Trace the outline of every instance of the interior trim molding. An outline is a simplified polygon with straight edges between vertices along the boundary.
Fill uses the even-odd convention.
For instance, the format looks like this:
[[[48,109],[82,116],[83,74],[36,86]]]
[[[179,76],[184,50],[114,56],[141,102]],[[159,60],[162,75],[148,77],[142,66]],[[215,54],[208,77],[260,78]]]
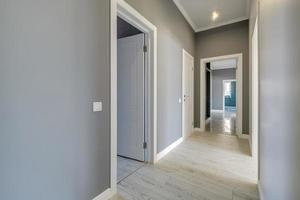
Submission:
[[[157,154],[157,160],[155,161],[158,161],[168,154],[170,152],[176,147],[184,141],[184,138],[182,137],[180,138],[176,141],[164,149],[164,150]]]
[[[205,31],[211,29],[217,28],[219,27],[228,25],[239,22],[246,20],[247,20],[250,18],[246,16],[244,17],[240,17],[230,20],[226,22],[220,23],[215,24],[215,25],[203,27],[196,29],[195,33],[196,32],[200,32]]]
[[[260,181],[258,181],[258,188],[259,196],[260,200],[264,200],[263,190],[262,189]]]
[[[102,193],[93,199],[94,200],[107,200],[114,196],[116,193],[110,188],[109,188]]]
[[[194,31],[195,32],[197,32],[197,28],[195,24],[186,11],[180,3],[179,0],[173,0],[174,3],[177,7],[186,20]]]

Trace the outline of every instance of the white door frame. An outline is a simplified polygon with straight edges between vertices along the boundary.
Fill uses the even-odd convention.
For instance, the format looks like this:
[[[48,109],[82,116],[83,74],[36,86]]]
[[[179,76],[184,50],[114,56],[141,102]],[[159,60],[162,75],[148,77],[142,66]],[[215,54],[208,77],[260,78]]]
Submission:
[[[236,82],[236,79],[230,79],[226,80],[223,80],[222,93],[223,106],[222,104],[223,108],[222,106],[223,113],[225,110],[225,99],[224,90],[225,82]]]
[[[252,111],[251,136],[250,143],[252,156],[257,159],[258,157],[258,148],[259,120],[259,81],[258,56],[259,56],[258,51],[259,51],[258,46],[258,18],[256,18],[254,26],[254,30],[251,38],[252,46],[252,53],[251,55],[252,65],[251,69],[252,77],[251,83],[252,81]]]
[[[186,67],[185,65],[184,58],[185,56],[190,57],[193,61],[194,64],[194,57],[184,49],[182,49],[182,95],[181,99],[182,109],[182,137],[185,138],[189,137],[189,135],[186,135],[184,132],[184,111],[185,113],[184,106],[184,73],[184,68]],[[192,85],[192,99],[191,97],[192,105],[192,111],[194,114],[194,65],[193,63],[193,68]],[[194,115],[193,113],[192,123],[194,124]],[[195,127],[192,127],[192,131],[193,129]]]
[[[243,134],[242,123],[243,125],[243,92],[242,94],[243,88],[243,55],[244,54],[240,53],[239,54],[235,54],[222,56],[206,58],[201,59],[200,62],[200,129],[201,131],[205,131],[205,124],[206,102],[206,63],[214,61],[230,59],[237,59],[237,69],[236,73],[237,87],[237,108],[236,129],[237,136],[243,138],[248,138],[248,135]]]
[[[111,116],[110,120],[111,128],[111,178],[110,193],[116,193],[117,187],[117,15],[146,34],[145,35],[146,39],[145,42],[148,48],[145,58],[145,70],[147,70],[149,76],[145,77],[147,86],[146,88],[147,92],[145,95],[146,110],[148,110],[148,114],[145,118],[146,126],[146,139],[148,143],[147,154],[148,152],[147,161],[153,163],[157,162],[157,28],[138,12],[123,0],[110,0],[111,4],[111,70],[111,101],[110,99],[111,107]]]

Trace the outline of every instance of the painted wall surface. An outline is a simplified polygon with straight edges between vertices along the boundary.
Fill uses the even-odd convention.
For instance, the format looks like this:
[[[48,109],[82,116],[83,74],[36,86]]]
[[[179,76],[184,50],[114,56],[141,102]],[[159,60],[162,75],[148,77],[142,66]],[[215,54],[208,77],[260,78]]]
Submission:
[[[249,125],[249,110],[248,106],[249,102],[249,25],[248,20],[241,22],[197,33],[196,36],[196,49],[195,82],[195,106],[194,104],[195,112],[195,126],[198,127],[200,126],[200,59],[203,58],[213,57],[226,55],[239,53],[243,53],[243,133],[248,135]]]
[[[157,101],[158,105],[157,133],[158,153],[164,149],[182,136],[182,130],[181,123],[182,117],[181,104],[178,102],[182,95],[182,87],[181,83],[182,79],[182,48],[184,48],[192,55],[194,55],[195,49],[195,36],[193,31],[173,2],[172,0],[125,0],[146,18],[158,28],[158,67],[157,71],[158,77],[158,97]]]
[[[16,1],[8,0],[0,0],[0,7],[0,163],[0,198],[7,200],[91,200],[109,187],[110,183],[110,92],[109,88],[110,82],[110,39],[109,0],[73,0],[53,0],[49,1],[31,0]],[[92,113],[92,101],[103,101],[103,112]]]
[[[300,199],[300,175],[299,171],[300,167],[300,147],[299,143],[300,139],[300,125],[299,121],[300,117],[300,66],[300,28],[299,24],[300,12],[300,0],[287,0],[283,1],[273,0],[262,0],[260,3],[260,103],[260,171],[260,182],[263,195],[265,200],[281,200],[283,199],[296,200]],[[274,181],[275,176],[278,181]]]
[[[236,79],[236,69],[224,69],[220,70],[213,70],[212,73],[212,109],[215,110],[223,110],[223,80],[229,80]]]

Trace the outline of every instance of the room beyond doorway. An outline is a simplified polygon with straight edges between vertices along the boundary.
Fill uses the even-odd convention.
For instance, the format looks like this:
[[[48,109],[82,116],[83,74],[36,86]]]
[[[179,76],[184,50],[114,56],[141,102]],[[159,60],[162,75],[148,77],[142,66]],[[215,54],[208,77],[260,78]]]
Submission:
[[[216,132],[220,133],[224,133],[224,129],[225,131],[231,134],[235,134],[240,137],[243,137],[242,125],[243,123],[243,88],[243,54],[234,54],[230,55],[201,59],[200,80],[201,93],[200,98],[200,131],[204,131],[208,129],[217,130]],[[234,86],[235,90],[234,94],[227,95],[227,97],[223,94],[224,89],[223,82],[225,80],[234,80],[235,82]],[[213,73],[221,74],[225,74],[230,72],[224,72],[226,71],[232,71],[231,76],[224,77],[216,79],[219,84],[215,89],[213,85],[215,81],[213,77]],[[225,109],[225,105],[226,101],[232,105],[235,105],[235,108],[232,106]],[[208,128],[216,124],[212,122],[218,122],[216,123],[219,128]],[[226,109],[229,112],[225,113]]]

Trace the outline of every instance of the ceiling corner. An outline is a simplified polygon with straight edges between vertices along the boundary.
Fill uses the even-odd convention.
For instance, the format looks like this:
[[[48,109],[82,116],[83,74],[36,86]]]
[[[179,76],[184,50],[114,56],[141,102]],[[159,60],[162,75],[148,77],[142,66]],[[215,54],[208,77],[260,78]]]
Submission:
[[[179,0],[173,0],[174,3],[179,10],[182,14],[191,27],[194,31],[195,32],[197,31],[197,27],[196,26],[186,11],[181,4]]]

